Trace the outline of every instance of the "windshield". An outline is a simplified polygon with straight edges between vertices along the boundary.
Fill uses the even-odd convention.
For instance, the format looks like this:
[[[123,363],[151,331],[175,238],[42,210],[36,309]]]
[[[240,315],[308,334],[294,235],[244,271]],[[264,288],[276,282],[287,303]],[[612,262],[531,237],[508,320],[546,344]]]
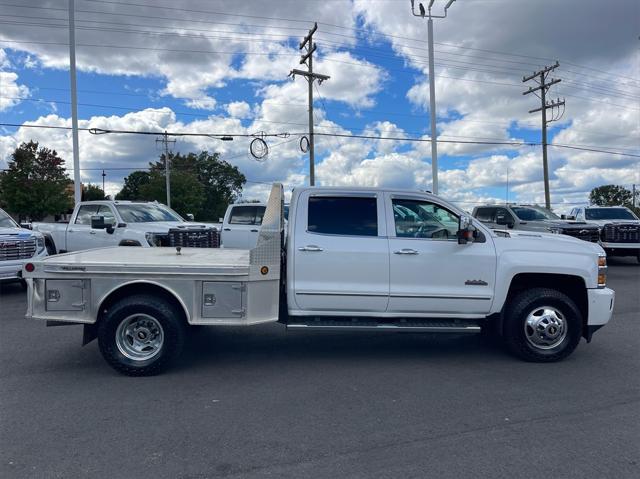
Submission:
[[[591,220],[613,220],[617,219],[628,220],[637,220],[638,218],[634,216],[632,212],[625,208],[589,208],[585,210],[585,215],[586,219]]]
[[[148,204],[117,204],[116,207],[120,215],[125,222],[130,223],[160,222],[165,221],[182,222],[184,221],[177,213],[162,205],[150,203]]]
[[[521,221],[537,221],[552,220],[559,219],[558,216],[551,212],[543,209],[539,209],[530,207],[512,207],[513,211]]]
[[[19,226],[15,223],[15,222],[7,213],[2,210],[0,210],[0,227],[14,228]]]

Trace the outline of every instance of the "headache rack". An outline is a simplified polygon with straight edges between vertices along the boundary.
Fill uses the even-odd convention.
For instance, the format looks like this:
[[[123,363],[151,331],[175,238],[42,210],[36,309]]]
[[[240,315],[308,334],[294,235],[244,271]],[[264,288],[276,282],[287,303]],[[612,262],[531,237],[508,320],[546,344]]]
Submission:
[[[220,234],[215,228],[200,229],[171,228],[168,233],[167,238],[167,246],[174,247],[178,246],[183,247],[208,248],[220,248]]]

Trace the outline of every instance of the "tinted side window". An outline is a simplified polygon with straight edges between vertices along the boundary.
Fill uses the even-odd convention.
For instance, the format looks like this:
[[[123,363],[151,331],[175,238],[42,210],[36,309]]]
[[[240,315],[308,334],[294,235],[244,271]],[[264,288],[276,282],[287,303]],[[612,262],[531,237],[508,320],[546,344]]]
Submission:
[[[260,225],[264,214],[265,208],[264,206],[233,206],[229,222],[230,224],[249,225]]]
[[[74,224],[85,225],[91,225],[91,215],[97,215],[98,205],[85,205],[80,207]]]
[[[317,233],[356,236],[378,236],[377,203],[376,198],[358,197],[309,197],[308,213],[308,232]]]
[[[478,208],[478,209],[475,216],[479,220],[483,222],[493,222],[494,220],[494,216],[495,208]]]

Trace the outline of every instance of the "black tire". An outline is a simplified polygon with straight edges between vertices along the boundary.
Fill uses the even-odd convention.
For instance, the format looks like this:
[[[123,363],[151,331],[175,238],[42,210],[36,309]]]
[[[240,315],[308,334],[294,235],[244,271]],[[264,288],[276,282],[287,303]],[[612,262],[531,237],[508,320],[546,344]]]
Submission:
[[[151,295],[136,295],[122,299],[110,307],[98,325],[98,341],[101,353],[110,366],[121,373],[131,376],[148,376],[157,374],[167,369],[180,354],[185,340],[186,326],[182,312],[177,310],[174,306],[162,298]],[[124,354],[122,349],[118,346],[116,338],[120,324],[137,315],[144,315],[153,319],[161,326],[163,340],[155,355],[147,359],[134,359]]]
[[[57,254],[56,251],[56,249],[51,239],[45,238],[45,245],[47,252],[47,253],[49,256]]]
[[[582,315],[573,301],[566,295],[556,290],[547,288],[533,288],[519,293],[510,300],[506,308],[504,323],[504,341],[509,351],[516,356],[524,360],[534,362],[554,362],[564,359],[572,353],[580,341],[582,334]],[[550,345],[542,346],[536,346],[528,338],[527,331],[533,339],[537,337],[533,328],[525,328],[528,316],[543,307],[551,307],[559,312],[566,328],[566,335],[557,338],[557,345],[552,340]]]

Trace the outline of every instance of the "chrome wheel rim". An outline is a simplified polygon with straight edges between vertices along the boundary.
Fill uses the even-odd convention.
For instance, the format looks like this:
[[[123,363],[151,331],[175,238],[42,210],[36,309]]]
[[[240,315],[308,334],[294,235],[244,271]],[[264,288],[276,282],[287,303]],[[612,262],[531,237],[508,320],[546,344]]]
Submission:
[[[546,350],[551,349],[559,345],[566,338],[568,326],[564,316],[558,309],[548,306],[543,306],[537,308],[530,312],[526,319],[524,326],[525,336],[529,344],[538,349]]]
[[[126,357],[135,361],[144,361],[155,357],[161,350],[164,340],[164,333],[161,324],[154,318],[146,314],[135,314],[125,318],[119,325],[116,331],[115,337],[118,350]]]

